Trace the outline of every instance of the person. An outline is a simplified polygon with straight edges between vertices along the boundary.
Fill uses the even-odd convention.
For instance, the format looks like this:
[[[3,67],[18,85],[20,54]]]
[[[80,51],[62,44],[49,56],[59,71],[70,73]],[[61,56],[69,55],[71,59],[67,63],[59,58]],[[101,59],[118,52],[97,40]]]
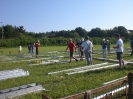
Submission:
[[[80,44],[80,50],[81,54],[80,61],[83,61],[84,51],[81,49],[83,49]],[[84,38],[81,38],[81,45],[84,41]]]
[[[69,42],[65,52],[68,50],[69,47],[70,55],[70,59],[69,63],[71,63],[73,57],[74,60],[75,58],[76,63],[78,61],[74,56],[74,52],[76,52],[76,46],[74,42],[73,43],[72,39],[69,39]]]
[[[40,43],[38,39],[35,44],[36,52],[36,59],[38,56],[38,49],[39,51],[38,47],[40,46]]]
[[[87,36],[86,35],[85,40],[81,45],[81,48],[84,52],[88,65],[92,65],[92,57],[93,49],[93,45],[91,41],[89,40],[89,36]]]
[[[122,63],[123,65],[123,67],[127,68],[126,67],[124,63],[124,59],[123,61],[122,56],[124,50],[124,46],[123,41],[120,37],[120,34],[116,33],[118,34],[115,34],[115,37],[117,41],[116,44],[117,45],[112,48],[116,49],[117,58],[119,62],[119,68],[122,68]]]
[[[130,46],[131,48],[131,52],[130,56],[132,56],[133,54],[133,38],[131,38]]]
[[[29,43],[28,48],[28,52],[30,55],[31,51],[31,45]]]
[[[21,54],[22,52],[22,46],[20,45],[18,50],[18,54]]]
[[[107,48],[108,54],[110,51],[110,49],[111,43],[108,39],[107,42]]]
[[[77,44],[76,45],[78,49],[78,54],[80,58],[81,56],[81,52],[80,48],[81,44],[81,40],[78,40]]]
[[[103,39],[101,45],[102,46],[103,58],[106,58],[107,56],[107,42],[106,44],[105,39]]]
[[[31,47],[32,54],[34,54],[34,44],[32,44]]]

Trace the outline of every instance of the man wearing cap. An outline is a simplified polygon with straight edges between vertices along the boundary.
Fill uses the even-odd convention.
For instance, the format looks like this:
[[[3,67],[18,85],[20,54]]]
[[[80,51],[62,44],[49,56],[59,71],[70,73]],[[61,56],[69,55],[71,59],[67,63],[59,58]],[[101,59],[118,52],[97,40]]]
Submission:
[[[87,37],[86,35],[85,40],[81,45],[82,50],[84,51],[85,55],[88,65],[92,65],[92,57],[93,49],[93,45],[91,41],[90,42],[88,35]]]
[[[123,65],[123,67],[127,68],[126,67],[124,63],[124,59],[123,61],[122,56],[124,50],[123,46],[124,47],[123,41],[120,37],[120,34],[115,34],[115,37],[117,40],[116,46],[112,47],[115,49],[116,49],[117,58],[119,61],[119,68],[122,68],[122,63]]]
[[[76,63],[78,60],[74,57],[74,53],[76,50],[76,46],[74,42],[73,43],[72,39],[69,39],[69,43],[66,49],[66,52],[69,47],[70,53],[70,59],[69,63],[71,63],[73,57],[74,60],[75,58]]]

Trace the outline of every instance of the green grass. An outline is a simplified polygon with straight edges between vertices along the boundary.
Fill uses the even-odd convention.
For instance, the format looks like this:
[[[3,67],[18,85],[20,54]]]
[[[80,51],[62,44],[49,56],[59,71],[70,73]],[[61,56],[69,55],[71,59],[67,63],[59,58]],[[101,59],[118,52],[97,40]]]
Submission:
[[[8,61],[3,60],[3,57],[10,57],[8,58],[16,57],[12,59],[17,61],[22,60],[29,60],[32,58],[25,58],[27,59],[22,58],[18,58],[17,52],[17,48],[1,48],[0,51],[5,51],[2,53],[4,54],[0,56],[1,63],[0,64],[0,71],[4,70],[8,70],[18,68],[25,69],[23,70],[29,71],[30,75],[29,76],[21,77],[14,78],[0,81],[0,90],[19,86],[35,82],[35,83],[43,85],[43,87],[51,91],[47,92],[42,92],[29,94],[24,96],[20,97],[20,99],[41,99],[41,95],[44,93],[45,93],[50,97],[53,99],[59,99],[59,98],[74,94],[98,87],[102,86],[104,82],[108,82],[108,81],[116,79],[127,75],[128,73],[133,71],[133,66],[129,65],[128,64],[127,69],[124,69],[118,70],[117,67],[93,71],[86,72],[84,73],[71,75],[69,76],[64,73],[61,73],[52,75],[48,75],[49,72],[53,72],[61,70],[69,69],[77,67],[85,66],[87,65],[85,60],[76,62],[74,61],[71,63],[60,64],[58,63],[46,65],[30,66],[29,67],[30,62],[26,61],[15,62],[11,62],[11,60],[6,60]],[[66,47],[67,46],[50,46],[48,47],[39,47],[39,51],[41,55],[40,54],[39,58],[43,58],[46,57],[47,54],[48,56],[47,52],[52,51],[65,51]],[[125,60],[130,60],[131,58],[128,54],[124,53],[123,58]],[[27,47],[23,47],[23,54],[27,54],[28,53],[28,49]],[[105,61],[104,61],[93,60],[94,65],[95,64],[107,62]],[[101,46],[99,45],[94,45],[94,49],[98,49],[99,51],[101,50]],[[116,55],[112,56],[114,54],[110,54],[109,56],[108,54],[108,58],[116,59]],[[69,53],[63,54],[62,54],[61,53],[57,55],[61,55],[69,56]],[[13,51],[12,55],[9,55],[9,51],[11,50]],[[100,55],[95,55],[93,56],[102,57],[102,54],[98,54]],[[127,42],[127,44],[125,44],[125,47],[129,47]],[[70,58],[64,58],[61,60],[65,59],[65,60]]]

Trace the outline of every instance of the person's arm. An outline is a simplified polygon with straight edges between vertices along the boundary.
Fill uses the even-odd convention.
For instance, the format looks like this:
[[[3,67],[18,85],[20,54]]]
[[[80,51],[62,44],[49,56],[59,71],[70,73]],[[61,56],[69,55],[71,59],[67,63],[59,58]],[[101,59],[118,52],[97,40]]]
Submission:
[[[65,51],[65,53],[68,49],[68,45]]]
[[[131,50],[132,48],[132,42],[131,40],[130,44]]]
[[[93,52],[93,46],[92,48],[92,54]]]
[[[116,49],[114,48],[119,48],[120,46],[120,44],[118,44],[112,48]]]

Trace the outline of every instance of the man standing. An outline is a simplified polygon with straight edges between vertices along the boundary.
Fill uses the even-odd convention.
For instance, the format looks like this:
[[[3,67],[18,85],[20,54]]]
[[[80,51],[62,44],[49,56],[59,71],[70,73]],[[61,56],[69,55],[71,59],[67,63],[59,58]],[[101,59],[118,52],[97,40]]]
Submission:
[[[33,43],[31,47],[32,53],[33,55],[34,53],[34,45]]]
[[[107,48],[108,54],[110,51],[110,49],[111,43],[108,39],[107,42]]]
[[[75,58],[76,63],[78,60],[74,57],[74,53],[76,50],[76,46],[73,42],[72,39],[69,39],[69,43],[66,49],[66,52],[69,47],[70,53],[70,59],[69,63],[71,63],[73,57],[74,60]]]
[[[20,45],[19,47],[18,54],[21,54],[22,52],[22,46]]]
[[[88,65],[92,65],[92,57],[93,49],[93,45],[91,41],[90,41],[88,36],[87,37],[86,35],[85,40],[81,45],[81,48],[84,48],[82,50],[84,51],[85,55]]]
[[[81,44],[81,40],[78,40],[77,44],[76,45],[78,49],[78,54],[80,58],[81,56],[81,52],[80,48]]]
[[[28,48],[29,53],[28,51],[29,55],[31,52],[31,45],[29,43]]]
[[[107,56],[107,42],[106,44],[105,39],[103,39],[101,45],[102,46],[103,58],[106,58]]]
[[[125,46],[123,45],[123,40],[120,38],[120,34],[115,34],[115,37],[117,41],[116,46],[113,47],[114,49],[116,49],[117,58],[119,62],[119,68],[122,68],[122,64],[123,64],[123,67],[125,67],[126,68],[125,64],[124,64],[124,60],[122,59],[122,54],[123,54],[124,48],[123,47]],[[122,64],[121,63],[122,63]]]
[[[80,44],[80,48],[81,54],[80,61],[83,61],[84,52],[81,47],[81,46]],[[81,38],[81,45],[84,41],[84,38]]]
[[[38,48],[40,44],[39,40],[37,40],[35,44],[36,50],[36,59],[38,56]]]

